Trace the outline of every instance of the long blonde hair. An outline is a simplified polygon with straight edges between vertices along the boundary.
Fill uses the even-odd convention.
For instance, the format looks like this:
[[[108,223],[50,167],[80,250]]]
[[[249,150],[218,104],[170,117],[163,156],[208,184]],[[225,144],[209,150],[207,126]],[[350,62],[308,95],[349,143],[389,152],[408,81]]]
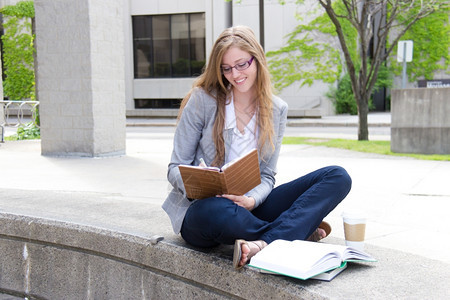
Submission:
[[[191,90],[182,101],[178,117],[180,117],[184,108],[190,97],[193,89],[200,87],[210,95],[216,99],[217,105],[216,115],[213,132],[213,137],[216,150],[216,154],[212,165],[219,166],[224,163],[225,153],[223,131],[225,120],[225,107],[230,91],[228,87],[231,83],[222,75],[221,68],[222,60],[226,51],[232,47],[237,47],[242,50],[247,52],[254,57],[254,61],[257,65],[257,74],[255,83],[257,107],[257,116],[259,132],[258,147],[261,153],[265,152],[267,143],[274,149],[273,137],[274,133],[273,126],[273,106],[272,101],[273,91],[264,51],[250,28],[246,26],[235,26],[224,30],[214,44],[207,64],[204,69],[203,73],[196,79]]]

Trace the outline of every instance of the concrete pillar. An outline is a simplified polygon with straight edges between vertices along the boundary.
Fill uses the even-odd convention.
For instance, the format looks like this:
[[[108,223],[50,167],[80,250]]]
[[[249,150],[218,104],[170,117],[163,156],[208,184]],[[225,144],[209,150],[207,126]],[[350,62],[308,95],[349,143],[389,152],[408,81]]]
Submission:
[[[97,156],[120,155],[125,153],[125,135],[126,119],[125,108],[124,61],[123,0],[35,0],[37,61],[38,65],[37,75],[39,79],[38,95],[40,102],[41,132],[41,151],[43,155],[84,156],[93,157]]]

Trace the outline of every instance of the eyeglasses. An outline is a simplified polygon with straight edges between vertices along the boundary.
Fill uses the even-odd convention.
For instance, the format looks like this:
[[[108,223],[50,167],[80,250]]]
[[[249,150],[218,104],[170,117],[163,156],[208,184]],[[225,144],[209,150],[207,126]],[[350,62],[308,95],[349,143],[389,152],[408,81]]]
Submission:
[[[242,71],[249,68],[252,63],[254,59],[253,55],[252,58],[248,61],[246,61],[242,63],[237,64],[234,66],[233,67],[229,66],[222,66],[221,68],[222,74],[229,74],[231,73],[233,68],[234,68],[239,71]]]

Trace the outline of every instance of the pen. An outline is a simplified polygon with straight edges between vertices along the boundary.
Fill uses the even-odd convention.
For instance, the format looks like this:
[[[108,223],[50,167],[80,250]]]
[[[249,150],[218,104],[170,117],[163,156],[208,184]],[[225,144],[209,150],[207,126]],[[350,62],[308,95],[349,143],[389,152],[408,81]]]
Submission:
[[[207,165],[202,157],[201,159],[200,157],[200,166],[207,167]]]

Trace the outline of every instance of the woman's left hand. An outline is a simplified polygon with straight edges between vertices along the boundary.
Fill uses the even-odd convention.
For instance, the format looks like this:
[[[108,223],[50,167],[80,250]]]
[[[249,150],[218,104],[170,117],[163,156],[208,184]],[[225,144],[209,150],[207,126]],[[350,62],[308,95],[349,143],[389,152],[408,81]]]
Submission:
[[[254,208],[256,200],[252,197],[248,197],[244,195],[240,196],[232,195],[228,194],[223,194],[218,196],[226,198],[232,201],[238,205],[247,209],[247,210],[251,210]]]

